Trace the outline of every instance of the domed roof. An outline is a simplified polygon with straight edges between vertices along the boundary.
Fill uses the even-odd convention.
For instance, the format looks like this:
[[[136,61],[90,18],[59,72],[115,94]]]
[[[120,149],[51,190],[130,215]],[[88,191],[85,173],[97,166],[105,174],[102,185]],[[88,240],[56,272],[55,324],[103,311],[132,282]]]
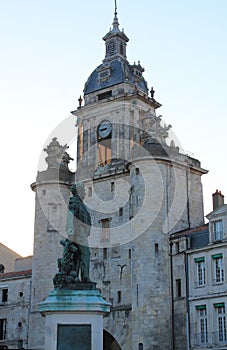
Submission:
[[[115,4],[115,11],[113,23],[113,27],[109,31],[103,38],[105,42],[106,48],[106,54],[102,64],[96,68],[93,72],[89,77],[85,85],[84,91],[84,95],[86,95],[118,84],[127,83],[134,86],[138,89],[143,91],[146,95],[148,92],[147,84],[142,74],[144,70],[138,61],[138,64],[130,65],[127,60],[126,51],[127,43],[129,40],[124,31],[125,30],[120,30],[118,21],[116,3]]]
[[[85,85],[84,91],[84,95],[119,84],[124,83],[135,85],[141,90],[147,94],[148,92],[147,82],[145,80],[142,75],[143,70],[139,63],[138,65],[130,65],[127,61],[117,57],[115,59],[111,60],[107,63],[105,62],[96,68],[89,77]]]

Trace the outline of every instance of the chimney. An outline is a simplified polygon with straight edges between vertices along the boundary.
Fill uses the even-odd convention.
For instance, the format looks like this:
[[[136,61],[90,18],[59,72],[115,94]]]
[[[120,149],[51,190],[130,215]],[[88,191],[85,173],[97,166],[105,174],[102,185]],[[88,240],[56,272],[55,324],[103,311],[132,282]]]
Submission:
[[[213,195],[212,193],[213,201],[213,210],[215,210],[224,204],[224,195],[220,192],[222,191],[216,190],[216,191]]]

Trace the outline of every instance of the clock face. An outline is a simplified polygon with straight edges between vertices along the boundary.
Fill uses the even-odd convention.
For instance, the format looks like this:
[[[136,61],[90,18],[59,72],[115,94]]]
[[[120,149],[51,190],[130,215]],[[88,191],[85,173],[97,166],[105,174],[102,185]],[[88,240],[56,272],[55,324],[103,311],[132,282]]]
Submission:
[[[111,134],[112,130],[112,125],[109,120],[108,122],[107,120],[102,122],[101,123],[98,127],[98,136],[101,138],[106,138]]]

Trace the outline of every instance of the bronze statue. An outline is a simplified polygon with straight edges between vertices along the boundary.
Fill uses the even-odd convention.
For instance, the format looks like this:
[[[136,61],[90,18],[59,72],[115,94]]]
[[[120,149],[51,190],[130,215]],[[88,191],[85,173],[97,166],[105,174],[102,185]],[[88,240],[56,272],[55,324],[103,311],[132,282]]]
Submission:
[[[91,224],[91,218],[86,206],[83,202],[85,195],[85,189],[83,183],[78,183],[73,185],[71,189],[73,196],[70,198],[68,207],[67,222],[66,230],[68,235],[69,240],[75,243],[78,249],[79,255],[79,264],[77,265],[78,271],[76,271],[79,277],[80,272],[81,281],[86,282],[90,281],[89,276],[90,250],[88,244],[88,238],[90,234]]]
[[[78,278],[78,273],[75,271],[78,271],[78,261],[79,255],[77,246],[71,241],[67,239],[66,240],[62,240],[61,239],[60,244],[64,246],[63,258],[59,258],[58,260],[58,264],[59,272],[63,274],[71,274],[72,276],[72,272],[76,272],[73,275]]]
[[[59,272],[55,275],[54,280],[55,288],[66,289],[72,289],[83,288],[80,284],[87,283],[91,283],[89,288],[93,289],[95,284],[89,279],[90,250],[88,244],[88,238],[90,234],[91,224],[91,217],[84,202],[85,192],[84,184],[79,182],[71,187],[72,196],[70,198],[68,208],[66,229],[68,238],[60,243],[64,246],[63,257],[58,259],[58,266]]]

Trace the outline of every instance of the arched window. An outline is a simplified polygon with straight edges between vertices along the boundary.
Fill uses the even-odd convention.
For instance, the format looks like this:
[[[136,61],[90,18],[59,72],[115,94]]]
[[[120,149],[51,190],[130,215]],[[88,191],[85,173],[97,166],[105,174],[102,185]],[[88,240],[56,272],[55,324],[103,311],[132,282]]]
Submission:
[[[124,53],[124,47],[122,42],[120,45],[120,54],[123,55]]]
[[[112,41],[108,44],[107,48],[107,52],[109,55],[113,55],[114,54],[115,46],[114,42]]]

